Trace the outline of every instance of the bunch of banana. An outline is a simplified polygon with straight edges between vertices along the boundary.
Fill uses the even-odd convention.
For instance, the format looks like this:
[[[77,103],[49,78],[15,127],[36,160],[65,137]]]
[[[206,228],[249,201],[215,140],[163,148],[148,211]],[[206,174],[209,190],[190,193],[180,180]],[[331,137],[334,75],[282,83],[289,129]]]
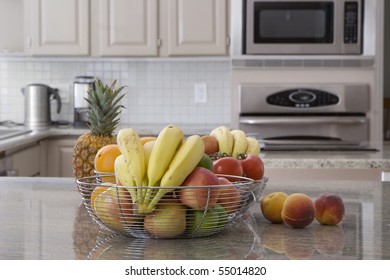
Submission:
[[[137,206],[138,213],[146,214],[152,212],[159,201],[165,194],[171,191],[176,187],[181,185],[185,179],[195,168],[204,154],[204,144],[199,135],[193,135],[185,139],[182,131],[179,127],[172,125],[168,125],[161,131],[156,139],[142,144],[138,135],[133,129],[123,129],[118,132],[117,142],[122,155],[117,158],[115,164],[115,172],[117,180],[126,186],[137,186],[137,188],[128,188],[134,202]]]
[[[252,137],[247,136],[245,132],[241,130],[237,129],[231,130],[224,126],[219,126],[211,131],[210,135],[215,137],[217,140],[219,148],[219,152],[224,156],[229,156],[237,158],[241,155],[246,154],[246,155],[251,154],[260,155],[260,146],[258,140]]]

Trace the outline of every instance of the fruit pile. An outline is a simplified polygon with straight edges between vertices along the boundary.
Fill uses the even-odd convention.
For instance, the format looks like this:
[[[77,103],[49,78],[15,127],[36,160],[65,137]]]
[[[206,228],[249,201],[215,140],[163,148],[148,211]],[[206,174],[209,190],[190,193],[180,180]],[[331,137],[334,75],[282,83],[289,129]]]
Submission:
[[[336,194],[330,193],[323,193],[313,201],[310,197],[302,193],[296,193],[289,195],[283,192],[274,192],[264,196],[260,202],[260,207],[263,214],[266,219],[273,223],[283,223],[294,228],[303,228],[311,224],[316,219],[320,224],[327,225],[337,225],[343,220],[345,212],[345,207],[342,198]]]
[[[218,128],[211,133],[209,139],[216,139],[217,149],[212,152],[224,155],[213,162],[207,151],[206,137],[195,135],[184,137],[183,131],[175,125],[165,126],[157,137],[140,137],[133,128],[120,129],[117,135],[117,144],[106,145],[97,152],[94,163],[96,171],[112,173],[108,180],[94,187],[90,197],[90,208],[93,214],[105,225],[112,229],[133,235],[133,231],[141,231],[150,236],[168,238],[186,235],[195,236],[205,236],[217,232],[227,225],[229,221],[239,215],[253,199],[251,193],[254,187],[262,185],[260,180],[264,174],[264,166],[259,156],[259,143],[250,145],[244,132],[240,131],[240,136],[234,137],[235,132]],[[232,140],[227,148],[226,139],[225,135],[230,135]],[[80,192],[88,194],[90,190],[84,190]]]

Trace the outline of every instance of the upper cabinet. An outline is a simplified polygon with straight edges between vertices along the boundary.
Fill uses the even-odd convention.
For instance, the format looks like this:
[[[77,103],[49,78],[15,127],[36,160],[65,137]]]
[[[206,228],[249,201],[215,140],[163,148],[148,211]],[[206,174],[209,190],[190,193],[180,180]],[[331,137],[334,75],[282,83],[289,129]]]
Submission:
[[[89,26],[90,22],[89,11],[89,0],[31,0],[30,13],[30,21],[31,25],[29,42],[30,52],[33,55],[89,55]]]
[[[223,55],[227,54],[227,7],[226,0],[169,0],[168,7],[168,36],[167,40],[168,48],[168,55]]]
[[[100,0],[99,11],[98,37],[100,49],[99,54],[103,56],[154,56],[158,55],[158,5],[157,0]]]
[[[97,31],[93,32],[93,38],[99,42],[99,48],[96,52],[98,56],[182,56],[205,55],[227,55],[227,39],[228,35],[227,28],[227,0],[124,0],[100,0],[98,10],[99,15]]]
[[[111,57],[115,56],[130,57],[143,56],[147,57],[192,56],[223,56],[228,55],[228,0],[0,0],[0,52],[7,53],[14,53],[37,56],[82,56]]]
[[[24,4],[24,0],[0,0],[0,54],[9,54],[13,55],[15,54],[19,55],[24,53],[24,26],[25,20],[24,11],[25,13]]]

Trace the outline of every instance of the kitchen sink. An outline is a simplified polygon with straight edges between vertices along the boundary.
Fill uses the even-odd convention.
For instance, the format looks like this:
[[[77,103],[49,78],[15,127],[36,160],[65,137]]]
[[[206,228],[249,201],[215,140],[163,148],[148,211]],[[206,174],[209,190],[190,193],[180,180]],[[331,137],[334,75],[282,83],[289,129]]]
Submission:
[[[4,140],[5,139],[10,138],[21,135],[30,133],[33,130],[25,129],[0,129],[0,140]]]

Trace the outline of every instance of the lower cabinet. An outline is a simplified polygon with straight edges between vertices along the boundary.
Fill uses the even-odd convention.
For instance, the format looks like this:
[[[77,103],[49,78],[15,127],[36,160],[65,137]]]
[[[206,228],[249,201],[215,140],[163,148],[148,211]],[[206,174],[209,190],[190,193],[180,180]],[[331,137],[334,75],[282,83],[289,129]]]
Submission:
[[[42,152],[41,169],[41,176],[50,177],[73,177],[73,170],[72,166],[73,150],[77,138],[72,137],[70,138],[62,138],[58,139],[54,138],[51,138],[41,141]]]
[[[27,147],[21,150],[11,154],[9,158],[10,158],[12,169],[10,170],[14,172],[13,175],[30,177],[33,176],[40,176],[40,163],[41,159],[40,146],[39,144],[35,144],[35,145]]]

